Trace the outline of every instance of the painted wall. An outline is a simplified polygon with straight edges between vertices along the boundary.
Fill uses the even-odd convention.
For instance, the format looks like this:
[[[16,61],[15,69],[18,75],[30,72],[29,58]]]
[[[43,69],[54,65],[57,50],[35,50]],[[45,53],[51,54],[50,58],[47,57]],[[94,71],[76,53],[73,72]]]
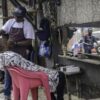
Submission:
[[[87,22],[100,21],[100,0],[61,0],[61,6],[58,7],[58,25],[62,25],[66,23],[83,23]]]

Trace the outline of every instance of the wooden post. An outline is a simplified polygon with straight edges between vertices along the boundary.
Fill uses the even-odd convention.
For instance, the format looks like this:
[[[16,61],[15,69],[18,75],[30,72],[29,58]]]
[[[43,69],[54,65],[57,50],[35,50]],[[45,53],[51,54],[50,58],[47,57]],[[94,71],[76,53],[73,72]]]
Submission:
[[[7,0],[2,0],[2,7],[3,17],[8,17],[8,11],[7,4]],[[3,19],[3,25],[7,20],[8,19]]]
[[[2,7],[1,5],[2,9],[2,13],[4,14],[2,14],[3,18],[3,25],[8,19],[8,13],[7,4],[7,0],[2,0]],[[4,51],[7,50],[7,45],[8,35],[4,35],[2,36],[2,40],[3,42],[1,43],[6,44],[2,46],[4,46]]]

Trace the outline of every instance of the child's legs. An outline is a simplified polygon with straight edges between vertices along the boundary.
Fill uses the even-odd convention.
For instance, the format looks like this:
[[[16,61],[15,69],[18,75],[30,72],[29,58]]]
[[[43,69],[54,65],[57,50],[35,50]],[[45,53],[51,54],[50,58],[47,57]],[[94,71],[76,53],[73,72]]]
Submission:
[[[10,96],[11,94],[11,89],[12,83],[10,75],[8,71],[6,69],[5,71],[5,75],[4,88],[4,95],[6,96]]]

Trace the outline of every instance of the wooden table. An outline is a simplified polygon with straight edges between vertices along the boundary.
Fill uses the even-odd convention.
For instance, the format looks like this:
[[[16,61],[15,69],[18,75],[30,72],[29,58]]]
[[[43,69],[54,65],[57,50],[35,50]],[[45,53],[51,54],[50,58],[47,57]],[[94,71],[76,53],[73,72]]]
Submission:
[[[70,60],[81,62],[86,63],[97,65],[100,65],[100,59],[95,59],[83,58],[82,59],[77,57],[71,56],[69,56],[65,55],[67,56],[59,55],[58,56],[58,57]]]

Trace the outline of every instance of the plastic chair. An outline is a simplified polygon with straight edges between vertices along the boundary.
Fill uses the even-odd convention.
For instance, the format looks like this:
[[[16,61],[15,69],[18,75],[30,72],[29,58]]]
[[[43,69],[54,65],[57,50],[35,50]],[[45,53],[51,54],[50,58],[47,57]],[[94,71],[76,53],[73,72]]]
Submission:
[[[38,88],[39,86],[43,86],[44,88],[47,99],[47,100],[51,100],[50,89],[49,90],[48,76],[43,72],[35,72],[27,71],[17,67],[8,67],[7,69],[9,72],[11,76],[12,80],[13,90],[14,100],[27,100],[29,91],[31,88],[32,98],[34,98],[34,100],[38,100]]]

